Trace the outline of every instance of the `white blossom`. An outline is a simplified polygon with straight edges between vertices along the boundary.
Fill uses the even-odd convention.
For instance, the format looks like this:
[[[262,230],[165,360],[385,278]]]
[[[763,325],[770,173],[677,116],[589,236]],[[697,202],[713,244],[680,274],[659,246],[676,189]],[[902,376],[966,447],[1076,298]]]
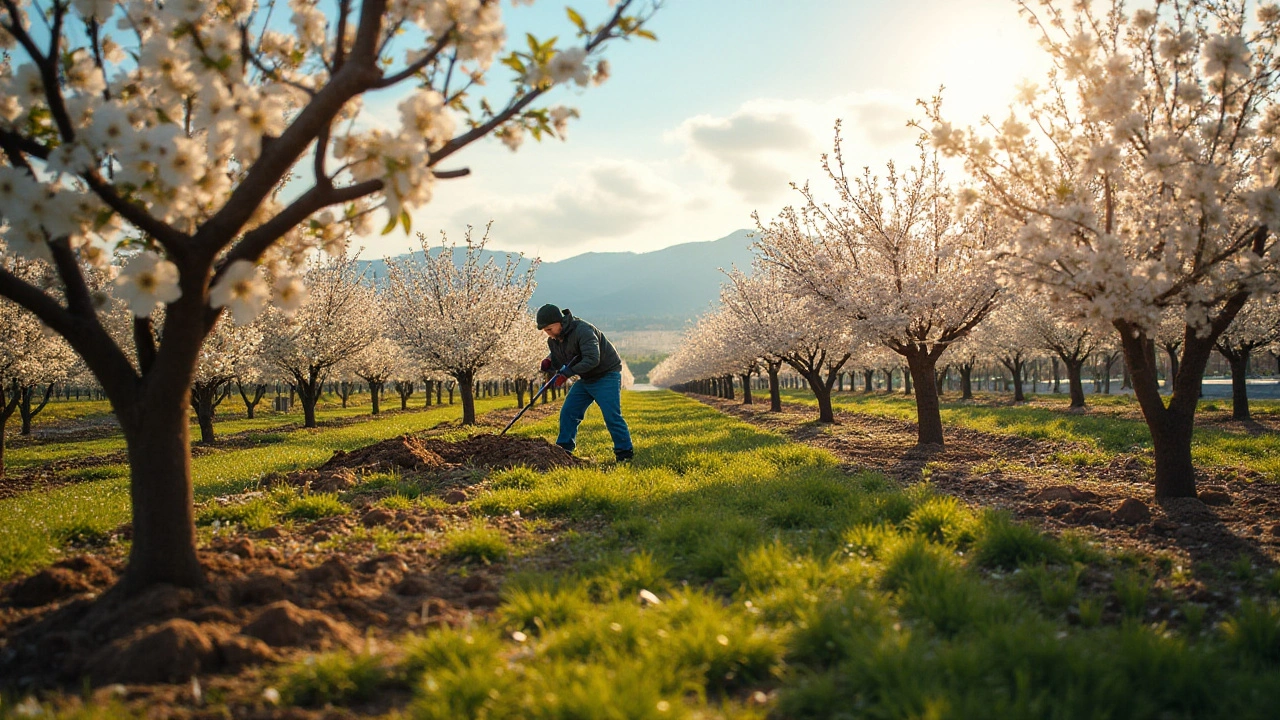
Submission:
[[[237,325],[247,325],[257,318],[269,300],[270,292],[258,267],[247,260],[237,260],[227,267],[210,291],[210,306],[215,308],[226,307]]]
[[[179,284],[179,273],[176,265],[152,251],[145,251],[136,255],[125,264],[114,283],[115,293],[126,302],[136,317],[149,317],[158,304],[175,302],[182,294]]]

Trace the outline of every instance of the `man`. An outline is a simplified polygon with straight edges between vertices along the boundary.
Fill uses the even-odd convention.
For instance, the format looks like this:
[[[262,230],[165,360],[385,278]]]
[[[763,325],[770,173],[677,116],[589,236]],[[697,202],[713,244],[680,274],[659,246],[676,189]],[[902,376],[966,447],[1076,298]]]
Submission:
[[[554,304],[546,304],[539,309],[536,316],[537,327],[548,335],[549,357],[542,362],[542,371],[550,373],[569,364],[568,376],[576,375],[580,378],[570,389],[562,405],[557,444],[571,453],[575,450],[578,427],[592,401],[599,406],[613,441],[615,457],[618,462],[630,461],[634,455],[629,429],[621,414],[620,401],[622,361],[615,348],[600,331],[590,324],[573,316],[568,309],[562,311]],[[564,381],[557,378],[557,387]]]

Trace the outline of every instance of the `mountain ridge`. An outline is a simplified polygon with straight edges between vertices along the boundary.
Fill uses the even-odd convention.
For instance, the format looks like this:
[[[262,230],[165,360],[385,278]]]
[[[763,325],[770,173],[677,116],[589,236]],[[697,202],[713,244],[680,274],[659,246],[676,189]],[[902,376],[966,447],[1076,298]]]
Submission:
[[[681,243],[657,250],[639,253],[631,251],[589,252],[552,262],[541,262],[536,275],[537,286],[530,301],[531,310],[548,302],[571,310],[594,324],[613,330],[681,330],[695,317],[718,303],[720,283],[725,279],[719,268],[748,267],[752,260],[750,230],[740,229],[716,240]],[[357,261],[369,277],[378,283],[386,276],[387,264],[385,259]],[[517,253],[485,249],[484,260],[491,258],[500,263]],[[395,261],[422,256],[422,250],[390,258]],[[532,260],[524,256],[517,266],[522,270],[527,269]],[[433,256],[442,249],[433,247]]]

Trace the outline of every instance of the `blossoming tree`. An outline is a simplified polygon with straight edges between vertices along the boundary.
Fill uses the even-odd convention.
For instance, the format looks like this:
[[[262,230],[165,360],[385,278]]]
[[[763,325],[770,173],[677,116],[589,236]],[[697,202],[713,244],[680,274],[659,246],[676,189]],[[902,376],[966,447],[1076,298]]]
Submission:
[[[0,66],[0,208],[10,253],[46,260],[57,270],[56,287],[41,287],[0,269],[0,293],[34,313],[82,355],[110,399],[126,437],[132,476],[133,540],[123,585],[131,590],[162,581],[191,586],[203,581],[195,550],[187,422],[189,391],[201,344],[225,308],[254,302],[267,291],[260,264],[274,271],[276,296],[287,306],[298,288],[295,271],[309,248],[332,246],[353,230],[365,233],[383,209],[389,226],[409,223],[409,210],[430,200],[435,180],[466,174],[463,168],[445,168],[460,151],[488,135],[555,135],[573,111],[540,107],[537,101],[556,85],[584,85],[608,76],[598,51],[617,37],[652,37],[644,27],[654,2],[620,0],[597,26],[570,12],[577,38],[559,43],[532,38],[528,48],[500,55],[506,36],[498,0],[336,0],[327,14],[316,2],[290,1],[288,24],[268,16],[279,4],[239,1],[55,0],[45,3],[4,0],[0,5],[0,47],[11,49],[15,61]],[[137,366],[101,326],[79,263],[109,261],[109,249],[123,236],[137,253],[124,267],[120,282],[133,308]],[[361,123],[363,95],[399,92],[398,123]],[[165,331],[157,342],[152,310],[166,304]],[[507,92],[501,89],[495,58],[515,74]]]
[[[1009,280],[1043,289],[1078,306],[1082,314],[1116,328],[1135,391],[1154,442],[1156,497],[1195,496],[1191,443],[1200,380],[1215,343],[1253,293],[1270,293],[1280,287],[1274,229],[1280,221],[1276,171],[1280,160],[1280,107],[1276,103],[1280,7],[1264,5],[1250,18],[1245,3],[1196,3],[1159,0],[1130,14],[1119,0],[1103,5],[1020,2],[1021,11],[1040,32],[1054,65],[1045,88],[1028,87],[1007,119],[965,131],[944,119],[939,100],[925,105],[935,142],[943,152],[960,156],[993,204],[1023,225],[1016,238],[1003,250],[1003,268]],[[1166,310],[1180,314],[1184,326],[1179,368],[1167,404],[1158,389],[1155,338]]]
[[[423,252],[422,258],[388,259],[388,285],[385,292],[391,336],[426,369],[447,374],[456,381],[463,407],[463,425],[475,424],[474,384],[481,370],[500,360],[504,337],[527,315],[527,305],[534,288],[535,261],[523,272],[518,269],[520,257],[509,255],[503,265],[482,258],[488,232],[477,241],[468,227],[463,249],[442,237],[442,247],[434,253],[424,234],[418,234]]]
[[[1251,418],[1247,388],[1247,376],[1250,358],[1256,350],[1267,347],[1280,339],[1280,301],[1274,296],[1253,298],[1244,307],[1233,322],[1217,339],[1215,346],[1219,352],[1230,364],[1232,380],[1233,420],[1247,420]]]
[[[191,391],[191,395],[201,433],[201,444],[211,444],[215,441],[214,420],[216,408],[231,394],[233,382],[245,372],[252,372],[251,366],[258,352],[264,334],[257,323],[237,325],[228,317],[222,317],[216,324],[214,329],[206,339],[201,349]]]
[[[308,291],[305,300],[292,317],[280,317],[284,313],[272,312],[279,319],[263,343],[263,354],[276,368],[291,379],[303,407],[305,427],[316,427],[315,410],[326,381],[335,368],[366,348],[378,338],[384,320],[377,294],[373,287],[367,285],[355,261],[349,258],[335,258],[313,264],[304,277]]]
[[[342,364],[342,371],[359,378],[368,385],[371,396],[371,414],[380,414],[381,406],[381,396],[387,382],[393,379],[410,376],[408,369],[408,359],[400,345],[384,335],[380,335],[364,348],[356,352]]]
[[[765,261],[777,267],[798,289],[816,298],[846,321],[903,357],[907,363],[916,396],[919,444],[943,444],[937,380],[937,362],[950,344],[962,338],[994,309],[1000,289],[985,267],[986,252],[999,238],[1004,224],[987,212],[961,213],[935,156],[926,151],[922,140],[918,164],[901,175],[891,163],[883,182],[867,170],[852,179],[846,174],[838,123],[833,156],[823,156],[823,165],[836,190],[837,204],[818,203],[807,186],[801,190],[807,203],[801,209],[787,208],[766,227],[757,220],[761,236],[759,247]]]
[[[9,419],[16,411],[21,413],[24,434],[29,434],[31,419],[47,402],[51,394],[54,382],[65,378],[74,363],[74,354],[62,338],[49,333],[36,318],[13,302],[0,297],[0,478],[4,475],[5,430]],[[44,270],[35,263],[14,258],[2,258],[11,272],[30,281],[37,281]],[[38,391],[41,396],[39,400],[34,399]]]
[[[1041,298],[1034,298],[1017,304],[1026,317],[1026,327],[1034,344],[1053,353],[1065,365],[1068,377],[1070,408],[1081,409],[1085,407],[1085,396],[1083,386],[1083,367],[1088,358],[1099,349],[1107,336],[1111,335],[1108,328],[1097,328],[1070,313],[1064,313],[1052,308]]]

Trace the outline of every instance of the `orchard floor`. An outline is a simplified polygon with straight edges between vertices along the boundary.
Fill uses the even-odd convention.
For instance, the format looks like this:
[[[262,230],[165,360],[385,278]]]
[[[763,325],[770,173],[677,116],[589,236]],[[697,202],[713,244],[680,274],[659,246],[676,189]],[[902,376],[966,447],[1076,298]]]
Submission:
[[[510,407],[485,413],[478,432],[447,421],[424,431],[354,445],[351,426],[315,432],[312,441],[341,436],[344,450],[312,465],[255,474],[252,485],[222,480],[197,503],[201,558],[209,583],[197,591],[161,586],[131,599],[110,591],[127,555],[128,526],[62,553],[56,563],[11,579],[0,592],[0,717],[40,713],[57,718],[499,718],[1098,717],[1269,718],[1280,698],[1280,582],[1274,541],[1238,531],[1248,499],[1262,497],[1274,513],[1273,484],[1219,476],[1228,504],[1179,508],[1128,505],[1132,525],[1118,501],[1142,499],[1140,460],[1059,469],[1057,459],[1096,456],[1071,444],[949,428],[953,440],[942,453],[921,453],[906,422],[844,412],[835,428],[813,424],[813,409],[793,403],[781,414],[662,391],[623,395],[638,450],[635,463],[617,464],[597,412],[584,423],[577,459],[552,446],[556,406],[538,406],[503,441],[492,437],[515,412]],[[1219,531],[1240,542],[1217,550]],[[1014,523],[1002,508],[1033,524]]]
[[[1231,589],[1233,567],[1244,577],[1280,567],[1280,485],[1242,467],[1203,467],[1198,478],[1201,498],[1156,502],[1151,485],[1152,468],[1149,453],[1117,453],[1100,463],[1095,448],[1081,443],[1029,438],[946,425],[944,446],[916,446],[916,423],[837,408],[835,425],[817,423],[815,405],[785,402],[781,413],[769,413],[767,397],[750,404],[708,396],[694,396],[722,412],[812,446],[833,452],[851,472],[875,469],[907,487],[924,481],[940,492],[957,497],[973,508],[1000,508],[1053,534],[1082,529],[1101,540],[1107,547],[1171,561],[1196,580],[1183,588],[1190,599],[1227,608],[1238,599]],[[1101,414],[1129,418],[1133,410],[1103,407]],[[1209,413],[1208,424],[1232,424],[1219,413]],[[1273,418],[1265,418],[1268,428],[1257,432],[1275,432]]]

